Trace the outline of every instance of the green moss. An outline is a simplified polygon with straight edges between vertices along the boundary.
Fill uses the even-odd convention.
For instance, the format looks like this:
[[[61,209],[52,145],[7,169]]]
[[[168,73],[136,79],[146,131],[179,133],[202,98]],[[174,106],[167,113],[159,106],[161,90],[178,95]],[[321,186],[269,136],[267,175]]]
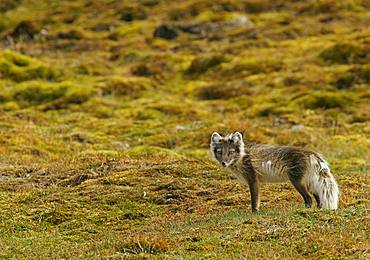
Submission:
[[[227,61],[226,57],[222,55],[212,55],[214,56],[207,57],[203,57],[195,58],[191,63],[191,64],[186,71],[186,74],[191,75],[196,75],[201,74],[209,70],[210,69],[215,67],[222,63]]]
[[[123,96],[127,96],[135,98],[139,97],[143,91],[148,90],[153,88],[152,82],[148,79],[140,77],[127,77],[127,78],[115,76],[108,79],[103,83],[99,87],[103,95]]]
[[[368,64],[365,65],[356,67],[354,67],[351,71],[350,69],[350,73],[352,73],[356,79],[357,82],[360,83],[366,84],[370,84],[370,65]]]
[[[234,18],[233,14],[232,13],[214,12],[210,10],[207,10],[202,12],[195,17],[195,21],[196,20],[202,23],[211,22],[221,22],[230,20]]]
[[[43,82],[35,81],[29,81],[31,82],[22,83],[15,86],[11,91],[11,99],[18,103],[22,106],[36,105],[49,102],[60,98],[64,96],[68,89],[68,86],[64,85],[54,84],[47,84]]]
[[[286,104],[282,103],[270,103],[271,101],[269,102],[265,102],[257,103],[253,105],[250,111],[251,114],[257,116],[261,117],[265,117],[275,115],[275,116],[284,114],[288,114],[292,113],[297,109],[292,104],[288,106]]]
[[[312,93],[314,94],[310,94],[298,99],[297,102],[298,104],[302,105],[306,108],[313,109],[321,108],[325,109],[334,108],[344,108],[349,106],[352,102],[352,100],[350,96],[342,93]]]
[[[134,22],[126,24],[125,24],[115,29],[108,37],[109,39],[114,40],[118,40],[120,39],[134,37],[139,34],[142,33],[143,27],[145,24],[145,22],[140,22],[136,21],[138,22]]]
[[[86,86],[74,85],[71,83],[66,83],[64,84],[60,84],[60,86],[65,86],[69,89],[68,90],[63,97],[63,102],[67,103],[68,104],[80,104],[85,102],[97,92],[93,89]]]
[[[281,70],[283,65],[281,61],[270,59],[246,59],[244,60],[239,60],[236,64],[231,67],[233,68],[225,68],[223,73],[228,76],[234,76],[238,74],[247,75],[252,74],[267,73]]]
[[[246,84],[240,85],[242,84],[232,83],[226,83],[222,84],[216,84],[200,88],[197,92],[198,99],[211,100],[224,99],[228,99],[241,96],[244,95],[250,95],[252,92],[248,85]]]
[[[183,157],[182,156],[175,152],[171,150],[159,147],[153,146],[138,146],[131,149],[127,152],[128,155],[134,157],[148,156],[153,157],[151,156],[158,157],[179,158]]]
[[[136,119],[141,120],[159,120],[163,119],[164,114],[155,109],[150,109],[146,108],[138,112],[136,116]]]
[[[109,68],[106,64],[102,63],[96,64],[95,62],[91,62],[89,63],[81,63],[75,68],[78,73],[86,75],[95,76],[106,75],[110,73],[111,72],[111,68]]]
[[[95,96],[91,98],[88,95],[88,101],[86,100],[87,102],[83,104],[83,107],[79,106],[75,106],[75,110],[82,110],[89,113],[91,115],[98,118],[109,118],[113,116],[114,114],[115,109],[115,105],[104,101],[105,100],[99,97],[100,96]],[[93,90],[91,93],[95,93]]]
[[[320,53],[320,57],[325,61],[332,64],[342,64],[361,63],[366,62],[369,58],[369,50],[361,46],[347,43],[338,43],[324,50]]]
[[[263,0],[251,0],[253,1],[248,1],[244,3],[244,7],[247,13],[260,13],[264,11],[270,10],[273,6],[269,1]]]
[[[59,76],[59,72],[51,67],[44,64],[37,60],[10,50],[0,52],[0,73],[3,77],[11,79],[15,81],[22,81],[36,79],[56,80]]]
[[[4,16],[0,14],[0,33],[4,31],[7,27],[7,20]]]
[[[21,4],[23,0],[2,0],[0,3],[0,12],[6,12],[10,10],[15,8]]]
[[[336,79],[335,84],[335,85],[337,89],[348,89],[352,87],[356,84],[370,84],[370,66],[368,65],[364,65],[360,66],[360,65],[354,67],[342,74]]]
[[[76,40],[80,40],[86,38],[87,38],[86,34],[83,30],[79,29],[70,29],[72,30],[68,30],[60,32],[57,35],[57,37],[61,39]]]
[[[335,84],[337,89],[347,89],[353,86],[356,80],[354,75],[350,73],[345,73],[347,74],[342,75],[336,80]]]
[[[180,143],[175,139],[180,139],[175,137],[171,136],[173,135],[161,133],[163,134],[158,134],[150,136],[151,137],[146,138],[145,142],[149,145],[154,146],[158,146],[158,147],[170,149],[175,148],[178,143]]]
[[[21,107],[25,107],[43,104],[53,104],[58,107],[63,106],[70,104],[80,104],[88,100],[95,92],[92,88],[86,87],[82,87],[69,82],[53,83],[46,82],[40,81],[28,81],[26,82],[20,83],[12,87],[7,87],[1,95],[0,93],[0,99],[7,101],[14,101],[20,105]]]
[[[360,3],[362,2],[352,1],[345,1],[325,0],[322,0],[318,1],[306,1],[304,4],[300,5],[299,12],[303,14],[315,15],[322,14],[337,14],[341,12],[342,11],[350,11],[361,10]]]
[[[120,19],[126,22],[131,22],[135,20],[145,20],[147,17],[147,15],[145,11],[146,10],[139,6],[127,6],[125,7],[119,11],[120,15]]]
[[[15,111],[19,109],[20,108],[18,104],[18,103],[11,101],[10,102],[6,102],[2,104],[1,104],[0,108],[3,110],[8,111]]]

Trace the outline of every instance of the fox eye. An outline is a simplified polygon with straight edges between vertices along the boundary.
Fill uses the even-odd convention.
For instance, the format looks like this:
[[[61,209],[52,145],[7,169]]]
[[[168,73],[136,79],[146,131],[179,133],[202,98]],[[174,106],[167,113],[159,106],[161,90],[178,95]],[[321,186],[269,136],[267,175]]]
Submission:
[[[220,148],[216,150],[217,153],[221,153],[222,152],[222,148],[221,150]]]

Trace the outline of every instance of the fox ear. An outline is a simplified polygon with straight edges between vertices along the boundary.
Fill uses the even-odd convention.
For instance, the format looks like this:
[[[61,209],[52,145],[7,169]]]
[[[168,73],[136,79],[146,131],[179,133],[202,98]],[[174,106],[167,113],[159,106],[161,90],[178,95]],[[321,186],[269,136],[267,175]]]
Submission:
[[[222,138],[221,135],[216,132],[214,132],[211,137],[211,143],[218,143],[221,139]]]
[[[232,139],[234,143],[241,143],[243,142],[243,138],[241,133],[240,132],[236,132],[232,135]]]

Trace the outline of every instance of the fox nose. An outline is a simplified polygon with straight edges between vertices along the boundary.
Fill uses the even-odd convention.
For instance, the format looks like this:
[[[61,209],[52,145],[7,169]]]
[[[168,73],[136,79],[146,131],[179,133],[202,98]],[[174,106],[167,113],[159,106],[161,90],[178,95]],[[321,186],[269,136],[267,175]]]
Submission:
[[[226,163],[224,161],[221,163],[223,167],[224,165],[225,167]]]

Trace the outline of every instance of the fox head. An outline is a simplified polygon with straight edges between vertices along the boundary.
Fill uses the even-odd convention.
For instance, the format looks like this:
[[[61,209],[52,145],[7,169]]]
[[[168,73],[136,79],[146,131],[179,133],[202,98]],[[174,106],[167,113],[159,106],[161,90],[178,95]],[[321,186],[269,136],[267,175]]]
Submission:
[[[214,159],[215,159],[223,166],[228,167],[232,165],[240,159],[244,154],[244,144],[242,135],[238,132],[233,133],[223,137],[215,131],[211,137],[210,149]]]

